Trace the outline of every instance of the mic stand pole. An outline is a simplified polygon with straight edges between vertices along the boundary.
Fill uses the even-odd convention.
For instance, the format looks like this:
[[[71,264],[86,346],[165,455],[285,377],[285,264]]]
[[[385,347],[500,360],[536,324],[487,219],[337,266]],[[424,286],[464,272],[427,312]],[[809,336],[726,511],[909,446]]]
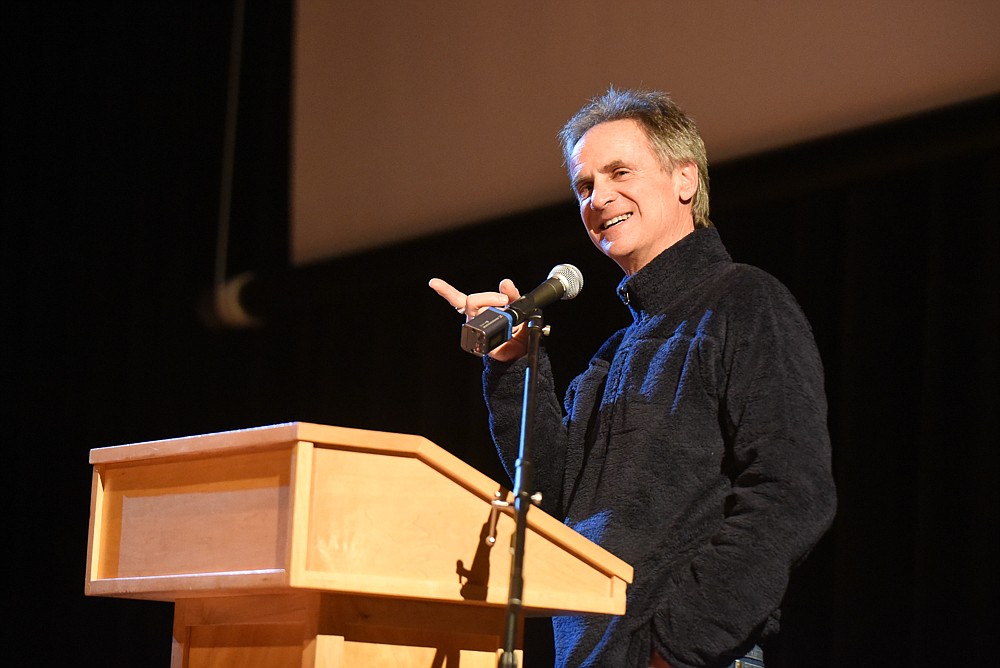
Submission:
[[[549,333],[544,325],[541,310],[535,310],[527,320],[528,336],[528,360],[525,377],[519,452],[515,465],[514,495],[515,517],[515,531],[512,537],[512,555],[503,652],[499,661],[500,668],[516,668],[517,662],[514,647],[518,624],[522,611],[524,545],[526,533],[526,516],[531,503],[540,501],[540,496],[531,492],[534,482],[534,468],[532,456],[539,348],[541,335]]]

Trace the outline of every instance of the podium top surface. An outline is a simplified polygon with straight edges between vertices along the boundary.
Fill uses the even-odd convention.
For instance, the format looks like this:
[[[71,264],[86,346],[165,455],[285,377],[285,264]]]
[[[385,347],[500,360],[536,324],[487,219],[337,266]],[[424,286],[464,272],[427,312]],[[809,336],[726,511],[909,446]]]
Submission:
[[[302,441],[381,452],[416,455],[439,447],[422,436],[339,427],[303,422],[290,422],[272,425],[176,438],[139,442],[92,449],[90,453],[90,463],[94,465],[125,462],[176,456],[195,456],[199,454],[215,454],[230,451],[275,447],[291,442]]]

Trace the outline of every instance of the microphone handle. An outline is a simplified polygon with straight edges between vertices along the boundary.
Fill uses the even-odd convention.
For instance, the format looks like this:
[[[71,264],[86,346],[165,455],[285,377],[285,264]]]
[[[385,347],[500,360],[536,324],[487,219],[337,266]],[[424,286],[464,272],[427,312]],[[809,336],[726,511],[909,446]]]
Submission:
[[[515,320],[514,312],[490,307],[465,323],[462,328],[461,347],[465,351],[481,357],[511,338]]]

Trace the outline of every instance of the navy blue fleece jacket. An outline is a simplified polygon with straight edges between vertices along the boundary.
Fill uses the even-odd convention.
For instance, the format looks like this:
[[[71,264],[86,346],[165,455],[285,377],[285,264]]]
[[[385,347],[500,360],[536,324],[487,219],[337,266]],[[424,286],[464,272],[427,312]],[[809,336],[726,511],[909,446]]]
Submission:
[[[794,298],[776,279],[758,269],[732,261],[714,228],[695,230],[619,285],[619,294],[632,313],[634,323],[613,335],[569,387],[562,407],[556,396],[549,361],[543,350],[540,361],[534,453],[536,488],[544,493],[543,509],[634,566],[636,575],[627,595],[627,612],[621,617],[593,615],[555,617],[554,624],[557,666],[647,667],[653,648],[676,668],[724,666],[777,628],[777,615],[792,567],[808,553],[833,520],[835,507],[822,368],[809,326]],[[511,363],[485,362],[484,385],[493,436],[508,472],[512,474],[518,447],[524,359]]]

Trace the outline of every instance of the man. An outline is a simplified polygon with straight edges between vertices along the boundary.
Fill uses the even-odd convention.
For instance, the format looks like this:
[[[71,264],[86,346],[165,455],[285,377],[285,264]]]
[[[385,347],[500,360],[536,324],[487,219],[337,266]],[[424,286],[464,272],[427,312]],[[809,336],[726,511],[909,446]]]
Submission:
[[[762,665],[759,645],[776,632],[779,608],[792,567],[806,555],[832,522],[835,506],[822,369],[809,326],[794,299],[777,280],[757,269],[732,262],[708,216],[707,157],[694,123],[663,93],[612,90],[584,106],[560,132],[570,178],[588,236],[626,274],[617,291],[633,316],[633,324],[611,336],[569,388],[560,410],[547,357],[540,358],[535,444],[536,483],[545,500],[545,509],[635,567],[622,617],[590,615],[553,618],[558,666],[712,667]],[[510,473],[518,446],[526,332],[520,331],[486,358],[484,385],[494,440]],[[465,294],[436,278],[430,286],[469,318],[488,306],[504,306],[520,296],[512,283],[504,279],[498,292]]]

